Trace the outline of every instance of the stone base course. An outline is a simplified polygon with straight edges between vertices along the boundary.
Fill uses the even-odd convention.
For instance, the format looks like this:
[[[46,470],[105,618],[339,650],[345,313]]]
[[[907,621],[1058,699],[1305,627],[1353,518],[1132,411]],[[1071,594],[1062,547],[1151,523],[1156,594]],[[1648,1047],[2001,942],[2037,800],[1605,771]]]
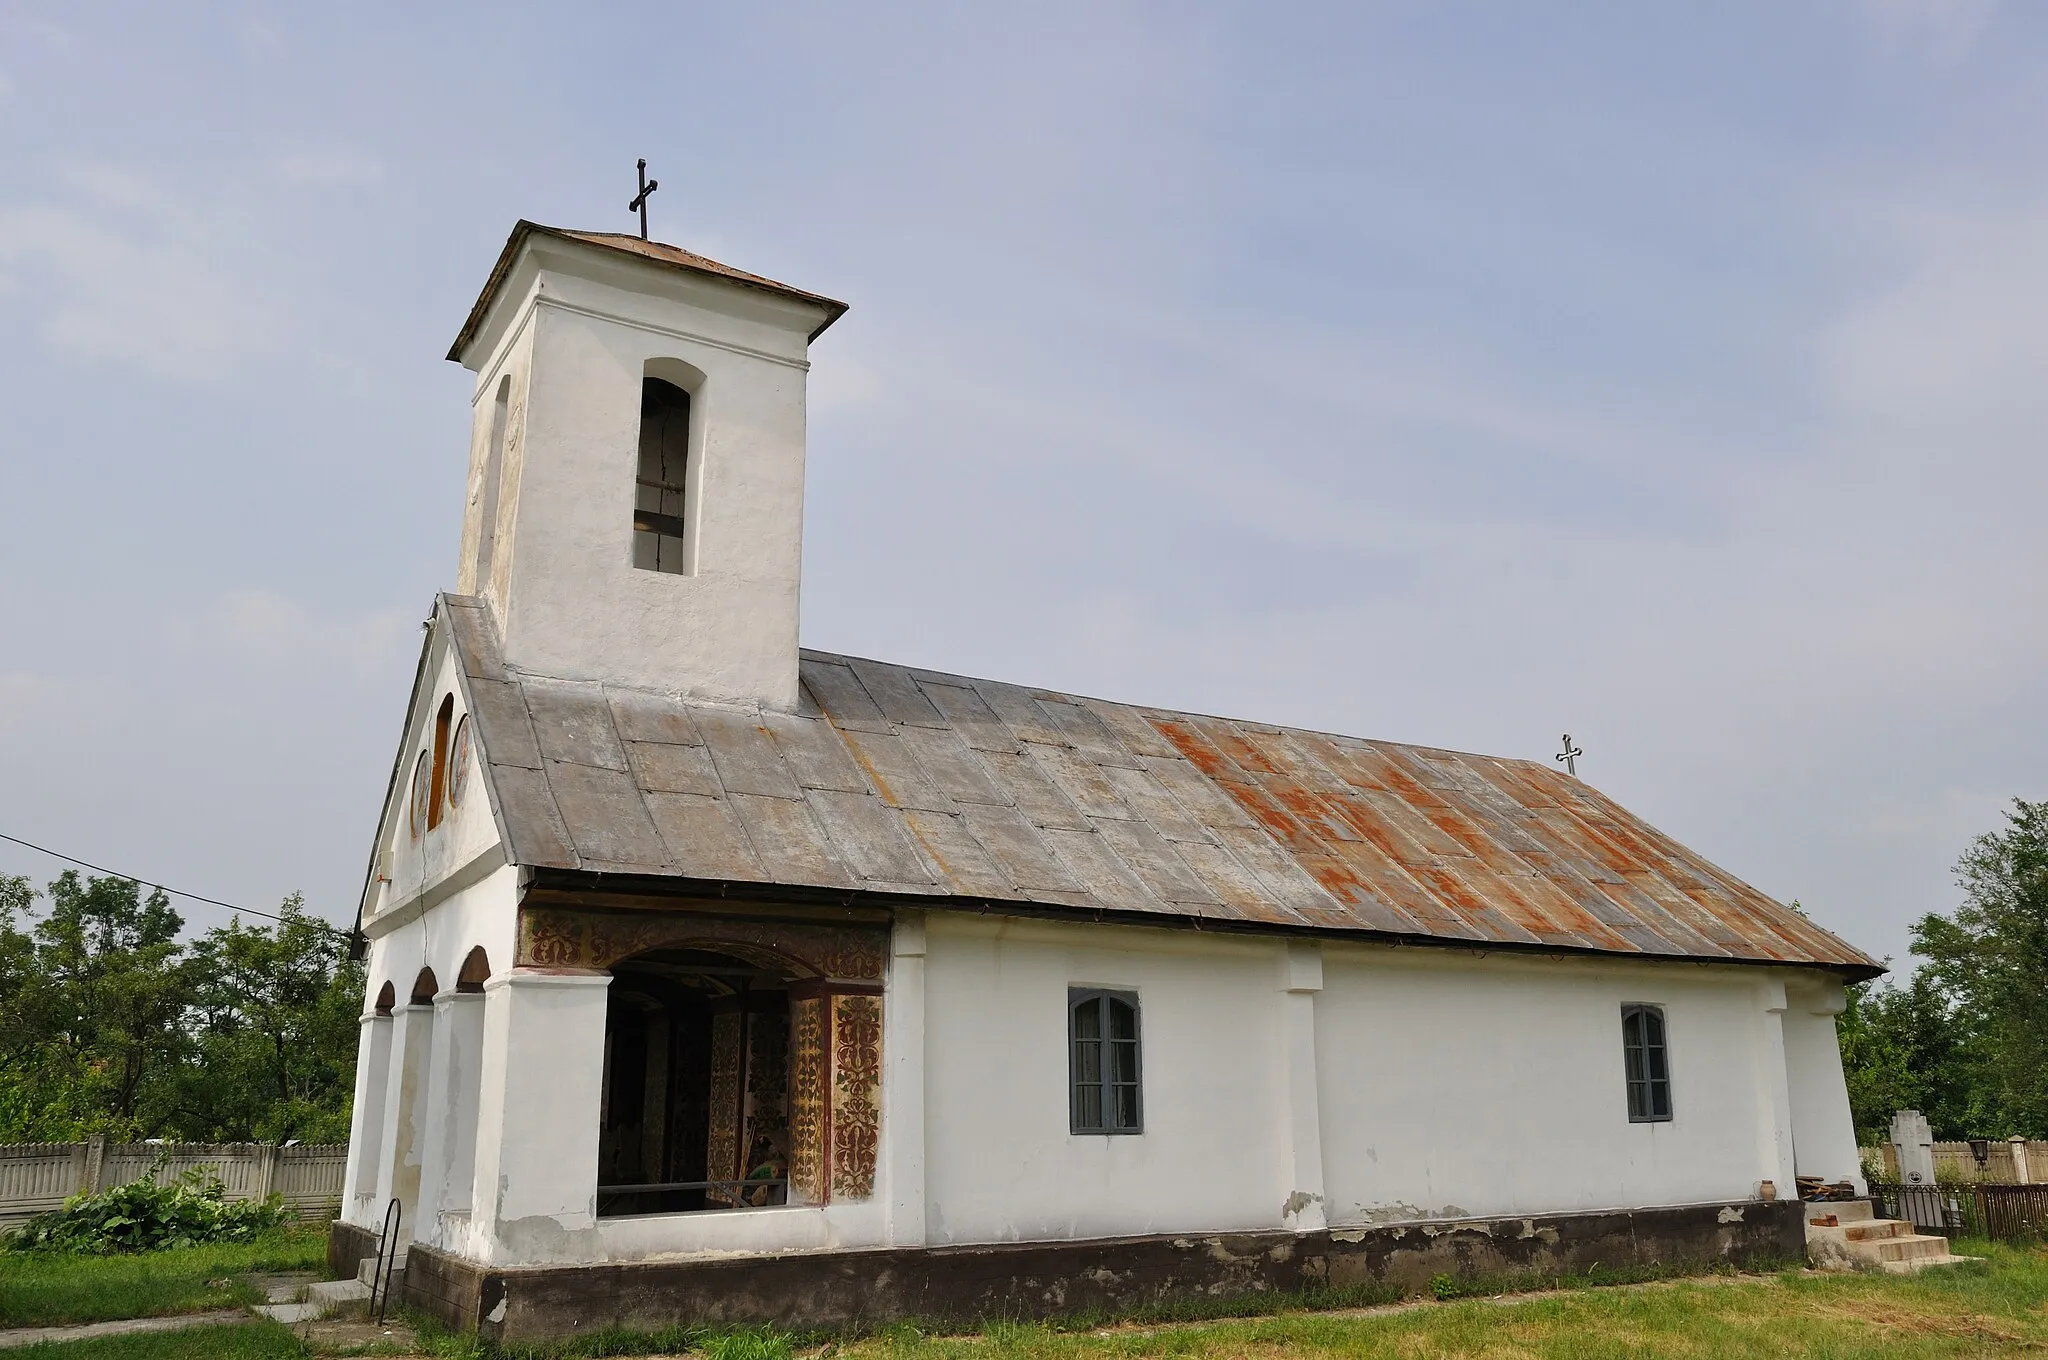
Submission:
[[[408,1255],[401,1300],[453,1329],[508,1343],[609,1329],[654,1330],[665,1326],[771,1323],[790,1328],[837,1329],[911,1319],[950,1323],[1126,1313],[1178,1303],[1378,1285],[1421,1292],[1438,1273],[1464,1280],[1641,1268],[1800,1261],[1805,1256],[1805,1223],[1799,1202],[1758,1202],[1288,1232],[1155,1236],[1061,1242],[874,1249],[558,1266],[488,1267],[415,1243]],[[329,1263],[341,1272],[375,1248],[374,1234],[337,1223]]]

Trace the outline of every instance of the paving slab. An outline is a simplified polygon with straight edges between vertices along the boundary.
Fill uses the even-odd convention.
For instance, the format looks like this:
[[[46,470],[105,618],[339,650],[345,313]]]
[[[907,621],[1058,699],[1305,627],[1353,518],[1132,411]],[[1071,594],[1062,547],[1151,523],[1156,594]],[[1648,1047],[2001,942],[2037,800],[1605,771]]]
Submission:
[[[245,1321],[248,1315],[240,1309],[235,1309],[166,1317],[131,1319],[53,1327],[0,1330],[0,1349],[25,1347],[45,1342],[63,1342],[113,1336],[184,1330],[199,1327],[229,1325]]]

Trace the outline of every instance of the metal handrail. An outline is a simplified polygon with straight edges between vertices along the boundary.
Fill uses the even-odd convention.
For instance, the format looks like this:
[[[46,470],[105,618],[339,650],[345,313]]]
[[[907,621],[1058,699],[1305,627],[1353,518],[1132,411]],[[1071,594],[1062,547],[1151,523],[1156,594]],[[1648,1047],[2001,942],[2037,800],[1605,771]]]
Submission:
[[[732,1187],[750,1188],[759,1187],[787,1186],[788,1182],[786,1178],[753,1178],[617,1185],[601,1185],[597,1187],[598,1194],[648,1193],[695,1189],[712,1189]]]
[[[388,1202],[383,1232],[379,1240],[378,1253],[372,1276],[371,1304],[375,1307],[375,1320],[380,1326],[384,1322],[389,1299],[391,1273],[397,1254],[396,1231],[402,1219],[402,1207],[399,1199],[394,1197]]]

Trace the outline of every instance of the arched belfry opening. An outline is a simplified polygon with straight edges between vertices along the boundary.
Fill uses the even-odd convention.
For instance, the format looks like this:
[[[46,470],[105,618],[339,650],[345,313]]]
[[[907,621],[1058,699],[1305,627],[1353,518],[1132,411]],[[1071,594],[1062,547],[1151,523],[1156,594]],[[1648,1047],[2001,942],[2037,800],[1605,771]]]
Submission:
[[[613,965],[607,1012],[597,1211],[602,1216],[764,1207],[789,1203],[791,988],[803,972],[765,950],[731,953],[722,948],[671,948],[642,953]]]
[[[643,378],[633,523],[633,559],[635,567],[683,575],[691,571],[688,555],[692,398],[687,388],[670,379],[681,375],[666,369],[668,378],[651,372]]]

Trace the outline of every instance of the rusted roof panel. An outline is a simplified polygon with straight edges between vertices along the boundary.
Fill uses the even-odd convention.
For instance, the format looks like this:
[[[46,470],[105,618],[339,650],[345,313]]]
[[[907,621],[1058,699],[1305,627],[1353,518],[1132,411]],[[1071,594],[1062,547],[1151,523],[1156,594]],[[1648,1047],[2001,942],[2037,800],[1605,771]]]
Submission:
[[[1679,845],[1583,783],[1549,766],[1124,705],[813,652],[802,654],[803,710],[772,714],[518,674],[504,667],[488,612],[473,600],[444,596],[440,613],[467,674],[478,744],[514,860],[522,864],[967,901],[1065,906],[1106,913],[1521,948],[1816,965],[1869,975],[1877,962]]]

